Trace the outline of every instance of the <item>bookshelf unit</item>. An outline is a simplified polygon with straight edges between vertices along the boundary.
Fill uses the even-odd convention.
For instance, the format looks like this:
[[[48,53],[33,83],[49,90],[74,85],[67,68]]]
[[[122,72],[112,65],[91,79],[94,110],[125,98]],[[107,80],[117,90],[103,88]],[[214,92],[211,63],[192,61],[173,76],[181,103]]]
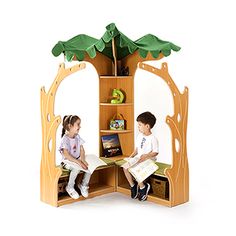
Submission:
[[[102,156],[102,149],[101,136],[116,133],[118,134],[123,154],[122,156],[113,157],[109,159],[115,160],[119,160],[124,156],[128,156],[133,151],[134,147],[134,93],[133,89],[134,85],[133,76],[100,76],[99,79],[99,136],[100,156]],[[110,121],[114,115],[119,113],[122,114],[126,122],[125,130],[110,130],[109,125]],[[111,104],[110,101],[112,97],[112,92],[115,88],[119,89],[124,92],[125,96],[124,103],[118,104]]]

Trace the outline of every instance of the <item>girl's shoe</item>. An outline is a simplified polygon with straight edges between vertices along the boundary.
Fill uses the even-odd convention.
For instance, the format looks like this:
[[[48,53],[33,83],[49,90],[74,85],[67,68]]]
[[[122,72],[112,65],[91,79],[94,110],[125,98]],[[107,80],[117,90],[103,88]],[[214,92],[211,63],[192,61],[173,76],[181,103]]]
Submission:
[[[83,197],[87,198],[88,196],[88,191],[89,187],[87,186],[81,185],[83,184],[78,184],[78,188],[79,188],[81,193]]]
[[[70,196],[70,197],[74,199],[78,199],[79,197],[79,195],[74,188],[69,188],[67,185],[65,189]]]

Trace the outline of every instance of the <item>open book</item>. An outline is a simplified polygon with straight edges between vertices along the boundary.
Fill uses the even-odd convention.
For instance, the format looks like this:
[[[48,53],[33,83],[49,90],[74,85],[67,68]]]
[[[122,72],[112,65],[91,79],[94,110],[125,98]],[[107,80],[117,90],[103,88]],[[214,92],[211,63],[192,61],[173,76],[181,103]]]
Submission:
[[[158,169],[158,167],[153,160],[149,159],[140,163],[137,163],[140,158],[140,157],[135,156],[137,157],[131,158],[127,158],[123,159],[126,160],[126,163],[122,165],[123,168],[128,169],[128,170],[137,181],[138,183],[142,182],[152,174]]]
[[[108,165],[105,162],[95,155],[91,154],[87,154],[85,157],[85,159],[88,164],[88,169],[86,170],[84,169],[79,165],[74,162],[72,162],[68,160],[64,160],[62,161],[66,164],[68,164],[79,170],[92,174],[96,168],[103,165]]]

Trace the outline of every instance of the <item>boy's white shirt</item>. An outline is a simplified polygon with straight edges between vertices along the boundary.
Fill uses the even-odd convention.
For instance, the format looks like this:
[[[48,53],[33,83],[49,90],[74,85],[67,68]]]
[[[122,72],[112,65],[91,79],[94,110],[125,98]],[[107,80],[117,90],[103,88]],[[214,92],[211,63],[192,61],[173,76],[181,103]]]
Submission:
[[[140,133],[137,137],[136,142],[136,146],[138,154],[136,155],[140,157],[141,156],[144,154],[149,154],[147,153],[154,152],[159,153],[159,143],[157,138],[152,134],[145,136],[144,134]],[[154,157],[153,160],[156,160],[156,157]],[[141,146],[141,145],[143,141],[143,146]],[[145,141],[142,140],[146,139],[145,140]]]

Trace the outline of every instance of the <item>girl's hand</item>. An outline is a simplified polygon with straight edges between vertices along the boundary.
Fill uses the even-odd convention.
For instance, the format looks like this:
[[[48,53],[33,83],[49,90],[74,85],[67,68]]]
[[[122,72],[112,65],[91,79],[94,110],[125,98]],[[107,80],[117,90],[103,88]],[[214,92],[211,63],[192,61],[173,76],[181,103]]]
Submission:
[[[88,163],[86,162],[84,158],[80,158],[81,162],[87,167],[88,167]]]
[[[88,169],[87,165],[84,164],[83,161],[82,162],[79,158],[78,160],[78,164],[84,169],[87,170]]]
[[[87,166],[88,166],[88,163],[84,160],[82,160],[83,163]]]

